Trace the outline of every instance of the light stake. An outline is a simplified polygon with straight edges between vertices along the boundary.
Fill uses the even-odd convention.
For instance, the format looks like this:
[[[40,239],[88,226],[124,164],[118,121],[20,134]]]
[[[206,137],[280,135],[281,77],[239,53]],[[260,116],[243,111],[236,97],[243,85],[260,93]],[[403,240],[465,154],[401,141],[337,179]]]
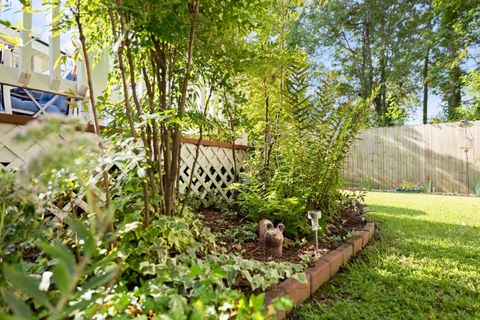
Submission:
[[[308,213],[307,217],[311,220],[312,229],[314,233],[314,246],[316,251],[318,251],[318,234],[319,224],[318,222],[321,217],[321,211],[319,210],[309,210]]]

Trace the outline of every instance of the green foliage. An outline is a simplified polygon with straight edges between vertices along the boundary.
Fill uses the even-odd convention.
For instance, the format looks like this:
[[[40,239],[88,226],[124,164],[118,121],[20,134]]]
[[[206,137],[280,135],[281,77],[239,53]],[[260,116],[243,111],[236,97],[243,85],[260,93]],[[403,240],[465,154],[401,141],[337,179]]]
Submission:
[[[380,86],[379,93],[374,102],[376,111],[372,115],[370,124],[376,126],[403,125],[422,103],[419,97],[423,96],[424,110],[426,115],[430,104],[428,100],[432,93],[441,96],[443,111],[443,121],[455,121],[478,118],[478,108],[474,107],[469,95],[470,80],[465,81],[466,70],[475,73],[479,62],[473,62],[476,58],[476,48],[479,43],[479,31],[480,17],[477,0],[390,1],[376,0],[366,1],[341,0],[323,2],[313,1],[303,13],[295,29],[295,36],[308,51],[311,57],[316,59],[321,67],[330,70],[339,70],[345,79],[345,84],[360,97],[367,98],[376,86]]]
[[[432,182],[433,181],[430,180],[426,181],[423,185],[423,191],[426,193],[432,193],[433,189],[432,188]]]
[[[143,149],[132,140],[116,140],[114,135],[113,141],[106,141],[108,152],[100,157],[94,153],[62,155],[63,169],[55,160],[55,154],[63,152],[60,144],[52,143],[48,153],[39,156],[36,163],[25,172],[19,173],[1,172],[1,205],[6,208],[2,217],[1,247],[2,277],[0,284],[4,303],[0,304],[1,312],[11,311],[17,318],[47,317],[52,319],[77,318],[147,316],[168,317],[175,319],[215,319],[236,314],[237,319],[263,318],[270,310],[264,310],[261,291],[287,277],[296,277],[304,282],[307,259],[299,264],[251,261],[243,259],[218,247],[214,235],[207,231],[188,209],[183,216],[156,216],[147,227],[142,222],[142,194],[139,182],[142,178]],[[105,164],[114,165],[118,171],[112,170],[110,176],[111,206],[106,208],[104,199],[93,190],[98,182],[98,173]],[[82,199],[85,194],[87,207],[70,206],[61,221],[45,209],[53,209],[52,205],[64,207],[76,199]],[[26,130],[33,136],[53,129],[47,118],[42,125]],[[241,289],[246,287],[255,294],[245,296]],[[71,139],[82,134],[71,131]],[[31,257],[24,255],[28,248],[32,252]],[[232,230],[232,238],[242,231]],[[251,225],[245,228],[254,236]],[[284,306],[289,303],[279,301]]]
[[[39,213],[40,207],[37,197],[32,193],[32,189],[25,185],[23,181],[16,179],[15,173],[3,170],[0,170],[0,263],[11,264],[24,260],[28,262],[25,268],[36,268],[33,264],[36,260],[36,247],[38,244],[38,236],[40,232],[40,227],[49,228]],[[0,274],[0,286],[4,284],[5,278]]]
[[[477,197],[480,197],[480,181],[478,181],[475,185],[475,193]]]
[[[395,189],[398,191],[415,192],[419,192],[420,190],[419,186],[413,182],[405,181],[397,188]]]
[[[343,87],[334,74],[330,74],[323,84],[319,87],[313,96],[310,95],[308,68],[303,65],[299,67],[290,66],[290,75],[286,83],[285,105],[282,116],[278,123],[279,131],[277,141],[272,152],[276,158],[267,166],[259,160],[265,157],[264,150],[258,150],[247,171],[249,184],[241,186],[240,205],[254,221],[265,217],[286,224],[286,235],[298,239],[309,232],[306,210],[319,209],[324,212],[325,222],[337,218],[340,195],[337,190],[340,186],[339,170],[345,156],[357,132],[366,121],[369,114],[371,99],[353,101],[348,97],[343,96]]]

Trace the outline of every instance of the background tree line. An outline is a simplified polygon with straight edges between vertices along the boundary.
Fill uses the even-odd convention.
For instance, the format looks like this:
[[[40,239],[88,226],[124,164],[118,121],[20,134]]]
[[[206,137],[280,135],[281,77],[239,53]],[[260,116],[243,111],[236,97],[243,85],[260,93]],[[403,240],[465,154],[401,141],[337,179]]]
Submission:
[[[479,41],[480,3],[474,0],[340,0],[336,1],[314,1],[303,13],[296,27],[296,38],[322,68],[339,70],[347,86],[359,96],[365,98],[369,96],[374,88],[379,87],[379,92],[374,101],[375,111],[371,120],[371,125],[388,126],[404,123],[409,115],[417,108],[422,107],[423,123],[428,123],[427,112],[428,100],[432,93],[440,96],[442,109],[438,120],[444,121],[473,120],[480,118],[479,87],[478,83],[479,65]]]

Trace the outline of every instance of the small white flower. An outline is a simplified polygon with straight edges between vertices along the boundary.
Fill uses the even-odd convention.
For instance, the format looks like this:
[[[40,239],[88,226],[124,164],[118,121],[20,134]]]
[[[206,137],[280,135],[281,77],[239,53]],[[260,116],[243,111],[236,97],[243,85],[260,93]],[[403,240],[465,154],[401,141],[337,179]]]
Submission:
[[[90,290],[87,291],[80,296],[81,299],[86,300],[90,300],[92,299],[92,295],[95,291],[90,289]]]
[[[83,245],[84,244],[84,240],[82,239],[80,239],[79,242],[80,245]]]
[[[461,224],[462,226],[466,226],[468,224],[464,221],[462,221]]]
[[[53,273],[49,271],[47,271],[42,274],[42,278],[39,286],[39,290],[44,291],[48,291],[50,284],[50,278],[52,277]]]
[[[102,255],[103,255],[108,251],[106,249],[102,249],[98,252]]]

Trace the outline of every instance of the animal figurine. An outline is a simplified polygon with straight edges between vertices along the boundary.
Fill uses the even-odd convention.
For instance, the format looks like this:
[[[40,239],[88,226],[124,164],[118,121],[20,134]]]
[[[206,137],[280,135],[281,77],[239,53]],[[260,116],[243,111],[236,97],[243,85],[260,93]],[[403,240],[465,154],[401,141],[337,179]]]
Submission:
[[[264,249],[265,254],[272,255],[276,257],[281,257],[283,244],[284,239],[283,232],[285,228],[283,224],[279,223],[276,229],[272,222],[266,219],[262,219],[259,223],[258,229],[259,233],[259,240]]]
[[[273,228],[273,224],[270,220],[266,219],[262,219],[258,224],[258,234],[259,242],[263,248],[264,246],[264,244],[265,234],[268,228]]]

